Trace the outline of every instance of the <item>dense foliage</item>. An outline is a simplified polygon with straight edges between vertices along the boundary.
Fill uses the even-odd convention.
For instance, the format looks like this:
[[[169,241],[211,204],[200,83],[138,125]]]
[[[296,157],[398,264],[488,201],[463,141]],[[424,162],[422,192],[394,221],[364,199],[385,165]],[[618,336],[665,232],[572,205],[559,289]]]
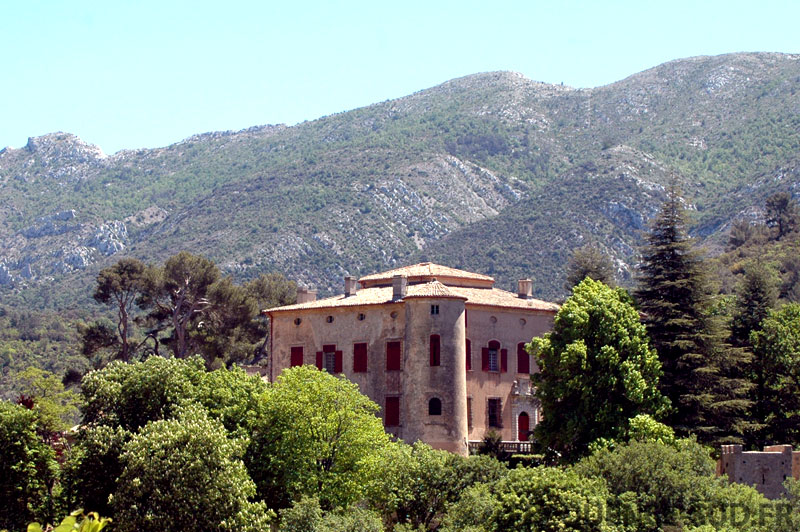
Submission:
[[[668,422],[682,434],[696,433],[703,441],[718,442],[741,436],[743,429],[739,423],[745,416],[750,404],[746,397],[751,385],[744,379],[736,378],[737,369],[747,363],[747,358],[742,352],[729,348],[725,342],[724,330],[714,307],[714,292],[701,256],[693,247],[687,232],[687,221],[684,203],[673,183],[668,192],[668,196],[653,224],[643,254],[637,297],[649,335],[663,367],[663,377],[659,387],[674,406]]]
[[[22,529],[26,523],[36,518],[53,519],[53,487],[57,473],[57,466],[53,449],[36,433],[37,417],[35,412],[20,405],[16,405],[6,401],[0,401],[0,502],[0,529],[6,528],[14,530]]]
[[[572,460],[586,453],[590,444],[601,438],[621,438],[629,419],[639,414],[663,414],[668,404],[657,388],[661,367],[655,352],[649,347],[647,335],[629,296],[621,289],[613,289],[601,282],[587,278],[574,288],[573,294],[563,305],[556,316],[553,331],[540,338],[534,338],[528,349],[536,358],[540,371],[533,378],[543,410],[547,413],[535,429],[536,440],[546,452],[555,452],[565,460]]]

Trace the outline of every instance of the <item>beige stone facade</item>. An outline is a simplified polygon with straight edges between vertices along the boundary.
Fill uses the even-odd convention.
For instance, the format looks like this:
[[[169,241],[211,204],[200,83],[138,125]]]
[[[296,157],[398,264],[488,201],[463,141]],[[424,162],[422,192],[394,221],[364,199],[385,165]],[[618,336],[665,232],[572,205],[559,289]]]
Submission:
[[[800,452],[794,452],[791,445],[775,445],[765,447],[763,452],[759,451],[743,451],[743,445],[722,445],[721,455],[717,463],[717,475],[727,475],[730,481],[749,485],[754,487],[767,498],[774,499],[780,498],[786,493],[784,483],[790,477],[800,480]]]
[[[316,301],[315,294],[300,290],[297,304],[266,310],[271,319],[271,354],[270,380],[276,378],[284,368],[307,363],[346,377],[359,385],[359,389],[379,405],[386,430],[408,442],[420,440],[439,448],[466,455],[469,440],[481,440],[490,428],[497,430],[507,442],[525,439],[542,415],[530,383],[530,374],[538,369],[532,359],[520,347],[551,328],[557,305],[531,298],[531,281],[522,280],[517,294],[494,288],[493,278],[426,262],[355,279],[345,278],[345,294]]]

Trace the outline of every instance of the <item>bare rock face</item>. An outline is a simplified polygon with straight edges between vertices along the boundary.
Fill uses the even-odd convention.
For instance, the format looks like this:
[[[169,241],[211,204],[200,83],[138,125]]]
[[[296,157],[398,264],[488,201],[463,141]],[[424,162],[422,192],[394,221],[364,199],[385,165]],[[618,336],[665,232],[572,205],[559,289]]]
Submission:
[[[67,233],[76,229],[80,226],[74,223],[70,224],[65,222],[72,221],[75,217],[75,210],[66,210],[42,217],[38,219],[36,224],[23,229],[21,232],[26,238],[39,238]]]
[[[106,256],[111,256],[125,249],[128,242],[128,234],[126,226],[124,222],[118,220],[114,220],[103,224],[98,227],[93,236],[88,242],[88,246],[95,248],[101,253]]]
[[[0,262],[0,286],[9,285],[13,285],[14,279],[5,263]]]
[[[81,246],[69,247],[65,246],[60,251],[60,259],[53,264],[53,272],[62,274],[77,270],[84,270],[94,262],[94,256],[95,250],[85,246]]]

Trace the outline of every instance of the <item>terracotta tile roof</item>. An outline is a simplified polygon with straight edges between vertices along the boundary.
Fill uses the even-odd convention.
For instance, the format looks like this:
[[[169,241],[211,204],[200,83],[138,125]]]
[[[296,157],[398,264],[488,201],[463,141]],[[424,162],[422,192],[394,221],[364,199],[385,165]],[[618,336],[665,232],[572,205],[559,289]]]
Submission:
[[[417,264],[398,268],[361,277],[358,282],[364,286],[370,286],[382,281],[387,282],[391,282],[393,276],[398,275],[403,275],[407,277],[410,282],[421,280],[428,278],[433,279],[439,278],[458,279],[462,279],[487,283],[494,283],[494,279],[489,276],[466,271],[428,262],[425,262]]]
[[[405,298],[429,297],[442,298],[449,298],[468,299],[465,297],[455,293],[443,284],[436,280],[434,280],[423,284],[414,285],[408,286],[408,292]]]
[[[521,309],[540,310],[556,312],[561,308],[556,304],[537,299],[528,299],[520,298],[517,294],[495,288],[447,287],[453,292],[466,298],[466,305],[472,305],[498,307]]]
[[[514,293],[494,288],[475,288],[451,286],[446,286],[436,280],[428,283],[409,285],[406,297],[454,297],[466,299],[466,304],[470,305],[496,307],[514,309],[538,310],[555,312],[559,309],[558,305],[536,299],[526,299],[520,298]],[[391,286],[385,287],[373,287],[359,289],[356,294],[348,297],[341,295],[305,303],[291,305],[269,309],[265,312],[279,312],[316,309],[351,307],[392,303],[393,290]]]

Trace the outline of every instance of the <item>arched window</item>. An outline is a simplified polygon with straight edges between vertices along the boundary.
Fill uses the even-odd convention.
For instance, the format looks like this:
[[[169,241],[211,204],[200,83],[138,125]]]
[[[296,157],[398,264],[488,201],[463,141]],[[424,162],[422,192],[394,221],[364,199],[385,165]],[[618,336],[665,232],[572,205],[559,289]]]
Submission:
[[[429,400],[428,409],[428,415],[441,415],[442,411],[442,404],[440,399],[434,397]]]

